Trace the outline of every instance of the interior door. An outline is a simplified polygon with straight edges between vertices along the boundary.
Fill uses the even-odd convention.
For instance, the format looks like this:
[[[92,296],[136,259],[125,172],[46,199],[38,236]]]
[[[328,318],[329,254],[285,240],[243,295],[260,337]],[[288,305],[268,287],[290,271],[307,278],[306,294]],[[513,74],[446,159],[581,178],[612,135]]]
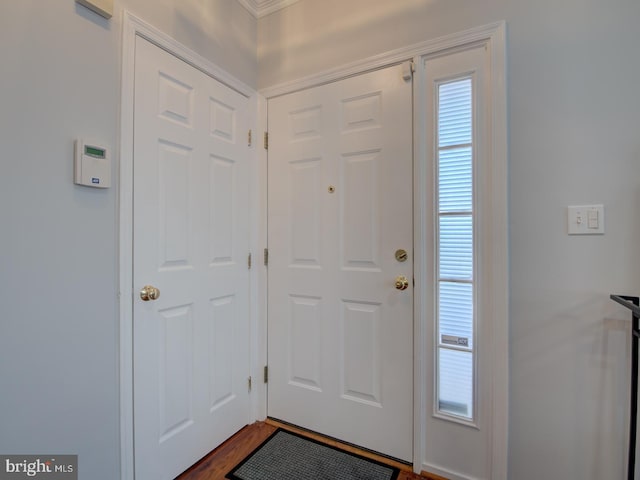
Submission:
[[[268,358],[269,362],[268,415],[404,460],[412,460],[413,378],[412,90],[410,79],[405,80],[400,65],[269,100],[268,234],[269,252],[268,293]]]
[[[245,141],[248,122],[248,99],[142,38],[137,38],[135,64],[134,183],[134,429],[135,475],[138,480],[172,479],[246,424],[250,415],[247,382],[249,372],[249,281],[247,269],[248,239],[248,153]],[[159,298],[152,287],[138,294],[147,285],[159,289]]]

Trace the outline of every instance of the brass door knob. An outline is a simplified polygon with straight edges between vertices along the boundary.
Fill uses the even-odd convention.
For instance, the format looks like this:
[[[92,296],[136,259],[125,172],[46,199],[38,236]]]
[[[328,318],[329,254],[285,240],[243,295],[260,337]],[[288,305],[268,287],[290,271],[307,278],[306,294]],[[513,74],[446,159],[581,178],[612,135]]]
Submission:
[[[156,300],[160,296],[160,292],[157,288],[150,285],[145,285],[140,291],[140,298],[144,301]]]
[[[401,290],[405,290],[409,287],[409,282],[406,276],[402,275],[400,275],[396,277],[395,284],[396,289]]]

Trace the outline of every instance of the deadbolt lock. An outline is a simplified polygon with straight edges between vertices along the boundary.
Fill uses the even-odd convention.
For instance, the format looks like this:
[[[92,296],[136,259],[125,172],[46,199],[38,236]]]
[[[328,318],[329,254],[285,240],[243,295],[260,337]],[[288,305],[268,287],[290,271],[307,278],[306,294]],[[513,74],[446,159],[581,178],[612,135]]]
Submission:
[[[408,256],[408,254],[406,250],[402,249],[398,249],[395,253],[395,257],[398,262],[404,262],[407,260]]]

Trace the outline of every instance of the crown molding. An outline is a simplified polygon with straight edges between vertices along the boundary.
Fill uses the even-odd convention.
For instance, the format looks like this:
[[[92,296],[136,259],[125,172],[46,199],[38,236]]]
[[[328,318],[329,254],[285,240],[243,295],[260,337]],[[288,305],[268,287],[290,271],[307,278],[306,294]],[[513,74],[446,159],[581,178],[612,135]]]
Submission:
[[[269,14],[293,4],[300,0],[238,0],[238,2],[244,6],[255,18],[261,18]]]

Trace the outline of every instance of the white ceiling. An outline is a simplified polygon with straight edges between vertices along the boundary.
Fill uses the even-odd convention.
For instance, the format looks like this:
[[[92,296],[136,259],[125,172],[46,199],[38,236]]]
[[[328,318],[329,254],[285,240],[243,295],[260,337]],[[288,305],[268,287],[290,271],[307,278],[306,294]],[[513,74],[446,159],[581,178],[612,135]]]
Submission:
[[[257,18],[260,18],[273,12],[286,7],[300,0],[237,0]]]

